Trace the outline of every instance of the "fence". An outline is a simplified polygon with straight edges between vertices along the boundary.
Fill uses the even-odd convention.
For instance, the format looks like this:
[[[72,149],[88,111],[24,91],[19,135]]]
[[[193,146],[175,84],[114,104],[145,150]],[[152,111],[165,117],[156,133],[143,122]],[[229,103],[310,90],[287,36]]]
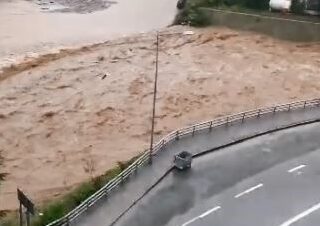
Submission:
[[[154,146],[152,153],[153,156],[163,149],[168,143],[173,142],[178,140],[182,137],[188,135],[194,136],[196,132],[208,129],[211,131],[213,128],[225,125],[228,125],[235,122],[244,122],[245,119],[256,117],[260,117],[267,114],[275,114],[278,112],[291,111],[313,107],[320,107],[320,99],[314,99],[310,100],[302,101],[279,105],[272,107],[261,108],[227,116],[218,118],[213,120],[197,124],[180,129],[172,132],[163,138],[157,143]],[[127,168],[94,194],[81,203],[80,205],[63,217],[47,225],[48,226],[61,226],[68,225],[75,219],[80,215],[87,210],[103,197],[106,197],[112,190],[116,188],[121,184],[129,177],[138,170],[138,168],[148,162],[151,156],[147,150],[134,162]]]

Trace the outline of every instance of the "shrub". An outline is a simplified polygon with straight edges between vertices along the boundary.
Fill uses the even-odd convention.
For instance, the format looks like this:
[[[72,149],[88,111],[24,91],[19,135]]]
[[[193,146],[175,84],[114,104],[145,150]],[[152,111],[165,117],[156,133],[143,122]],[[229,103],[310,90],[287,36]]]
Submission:
[[[77,206],[79,205],[85,200],[92,195],[109,181],[115,177],[136,160],[140,156],[137,156],[125,162],[118,162],[118,166],[114,167],[114,168],[107,171],[102,175],[97,177],[91,178],[91,180],[82,184],[74,190],[60,199],[60,200],[55,201],[43,208],[42,215],[36,218],[33,222],[32,226],[44,226],[49,223],[53,221],[62,217]]]
[[[202,7],[221,7],[225,6],[230,7],[236,6],[238,8],[246,8],[258,10],[269,10],[269,0],[189,0],[186,5],[185,9],[181,10],[176,17],[174,24],[189,24],[193,26],[204,26],[209,24],[210,22],[209,18],[198,8]]]
[[[60,202],[55,202],[46,207],[43,211],[43,215],[38,218],[34,221],[32,225],[35,226],[43,226],[61,217],[66,213],[66,209],[64,206],[62,201],[58,201]]]
[[[291,11],[297,14],[303,14],[306,7],[305,2],[303,1],[297,0],[293,0],[292,3],[291,7]]]
[[[188,4],[183,10],[178,13],[175,19],[174,24],[187,24],[193,26],[204,26],[209,24],[210,22],[209,18],[200,10],[200,7],[208,7],[210,3],[211,4],[217,4],[217,0],[208,0],[204,1],[199,1],[195,3]]]

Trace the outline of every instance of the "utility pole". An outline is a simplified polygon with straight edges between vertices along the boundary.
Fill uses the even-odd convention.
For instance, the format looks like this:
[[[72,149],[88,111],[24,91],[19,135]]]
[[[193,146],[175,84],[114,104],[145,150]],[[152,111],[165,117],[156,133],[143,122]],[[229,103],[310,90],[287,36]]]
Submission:
[[[156,100],[157,88],[158,72],[158,68],[159,50],[159,34],[157,31],[156,42],[156,54],[155,71],[154,88],[153,103],[152,118],[151,135],[150,141],[149,160],[152,165],[152,154],[154,138],[154,132],[155,114]]]
[[[20,224],[18,225],[23,226],[23,215],[22,204],[23,203],[19,202],[19,220]]]

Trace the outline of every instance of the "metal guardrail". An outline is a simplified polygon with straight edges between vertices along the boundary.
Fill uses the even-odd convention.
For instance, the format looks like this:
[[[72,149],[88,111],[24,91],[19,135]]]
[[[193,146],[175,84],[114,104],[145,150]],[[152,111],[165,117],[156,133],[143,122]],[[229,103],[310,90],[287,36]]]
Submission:
[[[236,122],[244,122],[245,119],[256,117],[260,117],[267,114],[275,114],[278,112],[291,111],[313,107],[320,107],[320,99],[315,99],[311,100],[301,101],[269,107],[256,109],[222,117],[217,118],[213,120],[204,122],[183,128],[172,132],[163,138],[153,146],[152,155],[156,155],[160,151],[169,143],[173,141],[178,140],[182,137],[191,134],[192,136],[198,131],[207,129],[211,130],[216,127],[227,125]],[[128,167],[99,190],[84,201],[78,206],[67,214],[61,218],[45,226],[67,226],[75,219],[80,215],[87,210],[103,197],[108,196],[112,190],[116,188],[121,184],[129,177],[138,170],[138,168],[148,162],[151,156],[149,151],[146,151],[135,161]]]

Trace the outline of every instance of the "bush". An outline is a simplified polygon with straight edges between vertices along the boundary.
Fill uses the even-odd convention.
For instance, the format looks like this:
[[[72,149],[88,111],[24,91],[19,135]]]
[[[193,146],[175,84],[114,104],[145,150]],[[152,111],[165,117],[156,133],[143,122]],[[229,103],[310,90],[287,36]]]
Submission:
[[[216,4],[218,3],[216,2],[220,0],[207,0],[205,1],[199,1],[195,3],[189,4],[183,10],[178,13],[175,19],[174,24],[187,24],[193,26],[199,27],[207,25],[210,23],[210,19],[200,10],[200,7],[208,7],[210,3],[211,4]]]
[[[306,6],[304,1],[297,0],[293,0],[292,3],[291,7],[291,11],[297,14],[304,14],[304,9],[305,11]]]
[[[38,217],[33,221],[32,226],[44,226],[53,221],[62,217],[84,201],[85,200],[92,195],[98,190],[103,187],[106,183],[115,177],[136,160],[140,155],[133,158],[128,161],[124,162],[118,162],[118,165],[114,168],[110,170],[106,171],[106,173],[100,176],[93,178],[88,182],[83,183],[77,188],[68,194],[63,197],[59,200],[53,202],[47,206],[41,211],[43,215]]]
[[[42,211],[43,215],[38,218],[35,220],[34,221],[32,225],[35,226],[42,226],[46,225],[55,220],[61,217],[68,211],[65,210],[67,210],[64,206],[62,201],[58,202],[56,202],[51,204]]]
[[[177,14],[174,24],[188,24],[194,26],[204,26],[210,24],[210,19],[199,9],[202,7],[232,7],[236,6],[238,8],[246,8],[258,10],[269,10],[269,0],[188,0],[186,7]]]

